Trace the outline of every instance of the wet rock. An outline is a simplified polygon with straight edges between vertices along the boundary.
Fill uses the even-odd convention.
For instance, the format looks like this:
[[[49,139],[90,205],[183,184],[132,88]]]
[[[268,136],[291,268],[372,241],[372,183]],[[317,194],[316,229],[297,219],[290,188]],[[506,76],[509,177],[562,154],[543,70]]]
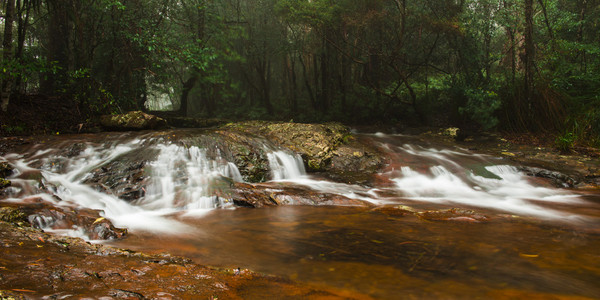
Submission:
[[[348,198],[340,195],[323,193],[313,190],[307,187],[295,186],[282,184],[274,185],[267,185],[265,184],[255,185],[244,183],[235,183],[230,196],[234,204],[238,206],[258,208],[268,206],[293,205],[338,205],[371,207],[372,203]]]
[[[484,215],[471,210],[462,209],[458,208],[451,208],[453,209],[431,211],[419,212],[415,214],[420,218],[431,221],[447,221],[458,222],[477,223],[490,221],[488,217]]]
[[[354,138],[347,127],[338,123],[314,124],[288,123],[277,123],[257,121],[234,123],[222,127],[229,131],[238,131],[266,137],[270,141],[301,155],[308,170],[313,172],[332,171],[341,175],[354,172],[371,173],[383,165],[383,158],[376,148],[362,143]]]
[[[10,186],[11,182],[7,179],[5,178],[11,175],[13,171],[13,169],[8,163],[4,162],[0,162],[0,190]]]
[[[359,141],[353,137],[347,137],[346,143],[342,144],[333,151],[333,156],[330,163],[326,169],[330,178],[345,182],[352,183],[368,184],[372,179],[372,175],[384,165],[384,159],[380,152],[373,146]]]
[[[262,299],[277,294],[283,299],[312,299],[316,294],[328,299],[349,299],[333,291],[318,290],[305,284],[298,284],[285,279],[267,276],[245,270],[236,275],[198,265],[187,259],[166,254],[150,255],[135,251],[119,249],[97,244],[91,244],[77,238],[49,235],[38,229],[16,227],[0,221],[0,236],[3,240],[0,255],[2,259],[2,271],[0,275],[0,299],[7,299],[102,299],[112,299],[116,298],[133,299],[145,298],[153,299]],[[366,299],[366,295],[358,295],[349,298],[358,299]]]
[[[96,190],[112,194],[124,200],[133,201],[137,200],[145,196],[146,188],[150,178],[147,174],[147,163],[157,155],[157,151],[147,149],[142,152],[128,153],[98,168],[91,171],[83,182],[90,185],[96,189]]]
[[[529,176],[544,178],[552,180],[554,184],[558,187],[568,188],[576,185],[578,181],[569,176],[557,171],[551,171],[546,169],[534,167],[524,166],[517,167],[519,171],[523,172]]]
[[[217,133],[220,135],[221,142],[220,149],[225,154],[234,162],[241,174],[244,181],[252,183],[264,182],[271,179],[270,176],[269,164],[266,151],[270,147],[274,146],[263,138],[249,134],[241,134],[237,132],[219,130]]]
[[[242,183],[237,183],[235,187],[233,192],[232,199],[233,203],[237,206],[244,207],[249,207],[258,208],[266,206],[275,206],[279,204],[273,199],[269,193],[250,184]]]
[[[314,171],[323,171],[330,162],[333,155],[332,150],[343,142],[344,137],[350,134],[348,128],[338,123],[320,124],[280,123],[274,123],[258,121],[247,122],[228,124],[225,128],[229,130],[237,130],[245,132],[264,136],[275,143],[302,155],[309,170]]]
[[[8,180],[4,178],[0,178],[0,189],[3,189],[10,186],[11,184],[12,183]]]
[[[0,220],[21,226],[25,225],[29,225],[35,228],[50,228],[54,230],[59,230],[63,229],[70,230],[78,230],[92,240],[108,240],[121,238],[127,234],[127,229],[115,228],[110,221],[100,216],[101,211],[81,208],[74,209],[66,207],[60,207],[54,206],[39,199],[39,201],[32,203],[18,204],[12,203],[2,203],[6,206],[0,208]]]
[[[12,207],[1,207],[0,210],[0,220],[6,222],[18,225],[28,224],[28,221],[27,214],[23,212],[20,208]]]
[[[11,291],[4,290],[0,290],[0,299],[7,300],[23,300],[27,299],[26,297],[15,292]]]
[[[373,211],[376,211],[391,217],[401,217],[415,214],[416,212],[411,208],[403,206],[381,206],[373,209]]]
[[[64,154],[65,152],[65,156],[69,158],[75,157],[82,153],[86,148],[87,147],[85,143],[74,143],[66,148]]]
[[[137,130],[160,129],[167,128],[167,122],[162,118],[139,111],[133,111],[125,114],[113,115],[105,115],[100,117],[100,122],[103,127],[108,130],[121,131]]]
[[[13,171],[13,168],[6,162],[0,162],[0,179],[1,177],[5,178],[11,175]]]

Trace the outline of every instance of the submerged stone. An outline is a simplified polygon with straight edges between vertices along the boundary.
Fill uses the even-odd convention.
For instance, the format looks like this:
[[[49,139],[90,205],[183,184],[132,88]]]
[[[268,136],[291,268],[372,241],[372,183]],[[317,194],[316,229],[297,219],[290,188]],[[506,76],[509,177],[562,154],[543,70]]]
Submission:
[[[449,221],[458,222],[477,223],[490,221],[488,216],[484,215],[476,212],[472,210],[463,209],[459,208],[450,208],[452,209],[429,211],[415,213],[419,218],[431,221]]]

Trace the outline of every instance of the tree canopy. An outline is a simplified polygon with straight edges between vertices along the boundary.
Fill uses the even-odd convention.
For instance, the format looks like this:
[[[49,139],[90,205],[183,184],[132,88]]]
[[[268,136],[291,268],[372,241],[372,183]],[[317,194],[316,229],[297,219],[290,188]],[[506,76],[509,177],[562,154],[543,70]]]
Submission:
[[[96,115],[136,109],[176,111],[186,116],[237,119],[274,119],[302,121],[336,120],[351,123],[398,123],[421,125],[453,125],[477,129],[550,130],[597,142],[600,130],[600,2],[596,0],[436,0],[416,1],[394,0],[206,0],[2,0],[2,111],[18,105],[19,95],[44,95],[74,101],[83,114]]]

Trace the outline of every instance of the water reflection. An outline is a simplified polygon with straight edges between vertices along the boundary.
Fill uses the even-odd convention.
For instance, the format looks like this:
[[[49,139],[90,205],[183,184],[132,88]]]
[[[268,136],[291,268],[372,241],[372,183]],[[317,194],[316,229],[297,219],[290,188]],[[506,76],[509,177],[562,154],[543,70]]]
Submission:
[[[185,218],[186,223],[203,230],[197,235],[157,237],[136,235],[115,244],[120,247],[172,252],[190,257],[204,264],[229,268],[240,267],[283,276],[314,284],[330,286],[371,295],[382,299],[415,297],[420,298],[508,297],[525,298],[532,296],[543,297],[553,295],[594,297],[600,294],[600,262],[599,258],[600,240],[598,232],[567,226],[559,226],[533,220],[497,217],[486,223],[473,223],[424,220],[396,209],[372,209],[340,207],[282,207],[259,209],[217,210],[202,218]]]

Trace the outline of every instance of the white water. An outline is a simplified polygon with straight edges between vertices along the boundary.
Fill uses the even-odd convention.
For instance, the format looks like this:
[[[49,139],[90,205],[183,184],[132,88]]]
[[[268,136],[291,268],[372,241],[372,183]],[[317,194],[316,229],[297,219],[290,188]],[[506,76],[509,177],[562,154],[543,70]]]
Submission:
[[[74,157],[66,158],[60,149],[47,149],[36,152],[29,156],[11,154],[2,159],[10,162],[16,169],[12,179],[14,196],[6,201],[28,201],[35,198],[41,198],[56,205],[84,207],[103,211],[103,216],[109,219],[118,227],[125,227],[131,230],[171,233],[181,233],[192,229],[168,216],[175,213],[184,212],[186,216],[200,216],[218,207],[225,208],[233,206],[225,194],[232,181],[242,182],[243,178],[235,164],[226,160],[222,156],[208,157],[207,150],[193,146],[189,148],[169,143],[150,146],[143,145],[142,140],[136,139],[126,143],[117,145],[87,145],[86,149]],[[120,199],[114,195],[98,191],[82,182],[91,177],[91,172],[123,156],[136,151],[151,151],[158,150],[158,154],[154,160],[147,163],[145,170],[149,179],[145,191],[145,196],[132,203]],[[283,151],[274,151],[267,154],[273,180],[283,180],[302,177],[306,175],[302,161],[298,155]],[[38,193],[40,183],[34,179],[21,179],[20,174],[41,172],[45,186],[49,186],[55,196],[45,193]],[[56,232],[68,235],[84,237],[80,229],[74,228],[70,230],[60,229]],[[31,167],[32,164],[42,165],[41,169]],[[47,231],[57,231],[46,226]]]
[[[302,178],[306,173],[303,162],[300,156],[296,154],[291,154],[287,152],[283,151],[275,151],[267,154],[271,171],[272,179],[276,181]]]
[[[513,166],[498,164],[493,164],[485,155],[476,155],[461,149],[456,151],[446,150],[441,150],[410,145],[403,145],[394,149],[399,152],[415,156],[429,162],[428,171],[416,171],[408,166],[402,166],[399,172],[392,172],[388,175],[404,198],[412,200],[439,203],[452,203],[476,207],[481,207],[499,210],[519,215],[527,215],[545,218],[551,218],[570,219],[579,217],[556,210],[538,205],[537,203],[559,203],[572,204],[581,203],[578,196],[563,190],[552,188],[535,186],[529,181],[527,176]],[[479,166],[479,172],[470,169],[464,166],[466,157],[471,165]],[[460,165],[456,161],[458,157],[464,159]],[[494,163],[500,163],[495,159]]]
[[[200,216],[216,208],[233,207],[226,191],[233,181],[242,182],[242,176],[236,166],[219,155],[208,155],[207,149],[195,147],[185,147],[169,143],[145,143],[149,140],[134,139],[129,142],[117,145],[90,145],[76,157],[68,158],[58,149],[45,149],[29,156],[9,154],[4,158],[18,169],[13,179],[16,193],[10,201],[26,201],[36,196],[58,205],[86,207],[103,211],[103,216],[109,219],[118,227],[126,227],[132,230],[172,233],[181,233],[192,229],[169,216],[182,212],[189,216]],[[491,163],[487,157],[462,150],[441,150],[405,144],[382,142],[381,147],[404,159],[408,163],[379,175],[391,181],[393,186],[371,187],[320,180],[306,174],[302,160],[299,155],[289,152],[278,150],[267,153],[272,181],[303,185],[325,194],[336,194],[377,204],[394,203],[402,204],[406,200],[437,203],[446,203],[493,209],[519,215],[566,219],[577,217],[537,204],[542,203],[574,204],[580,201],[577,196],[563,190],[536,186],[530,183],[526,176],[511,166]],[[147,163],[145,176],[149,177],[145,190],[145,196],[134,203],[127,202],[113,195],[98,191],[83,183],[93,171],[134,151],[155,151],[158,155]],[[54,186],[53,193],[63,201],[59,201],[51,195],[39,192],[38,181],[24,176],[41,170],[31,166],[40,164],[44,183],[48,186]],[[465,166],[465,158],[468,164],[484,166],[477,172]],[[71,234],[81,234],[75,227]],[[390,136],[377,136],[383,140]]]

